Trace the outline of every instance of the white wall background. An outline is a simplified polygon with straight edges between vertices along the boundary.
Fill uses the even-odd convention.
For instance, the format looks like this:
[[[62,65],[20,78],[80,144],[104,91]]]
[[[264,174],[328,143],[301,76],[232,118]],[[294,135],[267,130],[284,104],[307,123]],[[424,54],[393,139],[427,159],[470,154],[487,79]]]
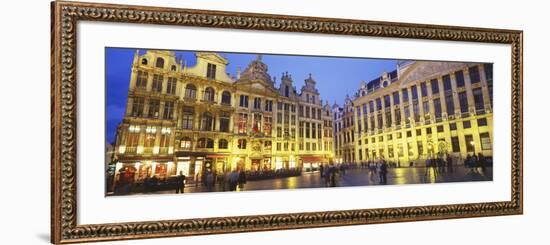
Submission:
[[[432,1],[410,1],[402,0],[369,2],[345,0],[333,1],[279,0],[227,0],[223,1],[205,0],[169,1],[135,0],[126,2],[148,4],[176,3],[182,7],[208,9],[377,20],[517,29],[524,29],[524,140],[524,180],[525,214],[521,216],[498,217],[330,228],[248,233],[119,242],[114,244],[220,244],[232,243],[247,244],[289,244],[299,242],[310,244],[382,243],[395,244],[401,243],[414,244],[514,243],[519,244],[527,240],[542,242],[548,239],[543,232],[548,230],[546,222],[550,217],[548,209],[548,176],[550,169],[546,153],[548,133],[545,129],[546,101],[547,91],[550,87],[546,70],[546,59],[549,54],[547,27],[543,24],[550,20],[547,14],[548,7],[542,3],[533,3],[525,1],[488,1],[466,0],[450,2]],[[0,107],[3,112],[0,122],[3,137],[1,141],[2,163],[0,225],[3,231],[0,240],[2,244],[44,244],[49,242],[49,212],[50,90],[49,84],[50,26],[49,0],[28,1],[12,1],[3,5],[1,19],[2,31],[0,61],[2,66]]]

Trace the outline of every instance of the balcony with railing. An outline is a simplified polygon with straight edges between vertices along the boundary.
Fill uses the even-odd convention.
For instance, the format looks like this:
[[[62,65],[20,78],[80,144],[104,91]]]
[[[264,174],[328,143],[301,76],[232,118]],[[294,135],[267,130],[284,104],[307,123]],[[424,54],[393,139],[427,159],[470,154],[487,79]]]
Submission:
[[[129,154],[135,154],[137,151],[137,147],[133,146],[131,147],[126,147],[124,153]]]
[[[169,148],[167,147],[160,147],[159,150],[159,154],[168,154],[169,150]]]
[[[476,109],[476,115],[484,115],[486,112],[484,108],[480,108],[482,109]]]
[[[153,147],[144,147],[143,150],[143,154],[152,154],[153,152]]]

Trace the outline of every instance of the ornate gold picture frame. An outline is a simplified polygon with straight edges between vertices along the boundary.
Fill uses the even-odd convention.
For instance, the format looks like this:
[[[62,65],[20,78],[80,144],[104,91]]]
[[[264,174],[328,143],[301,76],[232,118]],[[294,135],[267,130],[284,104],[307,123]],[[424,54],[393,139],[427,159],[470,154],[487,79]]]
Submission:
[[[201,10],[57,1],[51,4],[51,182],[51,242],[55,244],[196,235],[337,226],[489,216],[522,214],[523,210],[523,155],[522,87],[523,53],[523,31],[494,29],[340,19]],[[403,207],[393,207],[315,212],[285,213],[224,217],[97,224],[78,224],[77,181],[77,126],[78,101],[77,60],[78,31],[77,24],[82,21],[93,22],[115,22],[145,25],[164,25],[209,28],[241,29],[280,32],[292,32],[391,38],[422,39],[426,40],[472,42],[495,44],[506,44],[511,46],[511,95],[511,130],[511,162],[504,164],[511,164],[510,201]]]

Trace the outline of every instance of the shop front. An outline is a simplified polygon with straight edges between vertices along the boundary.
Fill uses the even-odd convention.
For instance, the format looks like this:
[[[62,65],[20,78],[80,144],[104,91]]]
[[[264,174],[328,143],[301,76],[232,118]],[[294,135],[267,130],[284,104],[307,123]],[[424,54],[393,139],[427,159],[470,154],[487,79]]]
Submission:
[[[207,173],[211,171],[216,174],[223,173],[227,171],[229,167],[228,162],[228,154],[211,154],[207,153],[187,152],[176,152],[177,162],[176,173],[185,175],[187,180],[196,183],[202,182]]]
[[[162,157],[160,158],[124,158],[120,159],[115,166],[115,180],[120,182],[121,181],[126,182],[141,183],[150,178],[155,178],[159,180],[164,180],[169,177],[176,174],[176,166],[172,157]]]
[[[210,154],[206,156],[205,169],[207,171],[211,171],[216,174],[221,174],[225,173],[229,171],[229,163],[228,165],[229,155],[227,154]]]
[[[247,169],[247,170],[255,172],[260,171],[266,171],[273,170],[273,166],[271,163],[271,157],[269,156],[258,156],[254,157],[251,157],[250,160],[250,169]]]
[[[327,164],[328,160],[322,156],[301,156],[300,159],[302,167],[303,172],[312,172],[317,171],[319,170],[321,165],[323,164]]]

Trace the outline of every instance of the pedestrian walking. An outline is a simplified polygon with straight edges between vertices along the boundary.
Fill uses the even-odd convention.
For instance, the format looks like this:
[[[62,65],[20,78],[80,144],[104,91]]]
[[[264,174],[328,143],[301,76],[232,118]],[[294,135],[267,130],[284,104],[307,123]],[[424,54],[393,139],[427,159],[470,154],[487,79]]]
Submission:
[[[376,165],[373,163],[375,162],[369,161],[368,166],[370,181],[373,183],[375,183],[376,179]]]
[[[179,193],[183,194],[184,192],[185,184],[185,180],[186,176],[185,175],[184,176],[182,171],[181,170],[178,176],[177,175],[176,184],[176,194],[180,194]]]
[[[446,160],[447,168],[449,172],[449,173],[453,173],[454,169],[453,171],[453,160],[451,156],[449,155],[451,154],[448,154]]]
[[[238,172],[235,170],[233,170],[229,175],[229,179],[228,177],[229,183],[229,190],[232,191],[236,191],[237,186],[238,182]]]
[[[214,183],[214,176],[213,172],[209,170],[206,177],[206,184],[207,190],[208,192],[212,192],[213,191]]]
[[[336,172],[337,170],[335,166],[333,165],[331,165],[329,172],[329,183],[330,181],[329,186],[331,187],[335,187],[336,185]]]
[[[426,158],[425,163],[425,175],[424,175],[426,179],[430,174],[431,164],[431,160],[430,158]]]
[[[380,165],[379,176],[380,174],[380,184],[384,184],[383,185],[387,184],[387,170],[388,166],[385,160],[383,158]]]
[[[486,158],[484,157],[482,153],[478,153],[478,164],[481,169],[483,175],[484,173],[485,175],[486,167]]]
[[[474,153],[471,158],[471,162],[472,168],[475,173],[479,173],[478,169],[479,165],[479,160],[476,154]]]
[[[241,170],[240,172],[239,170],[238,177],[238,183],[239,191],[243,191],[244,189],[244,184],[246,184],[246,176],[245,172]]]

